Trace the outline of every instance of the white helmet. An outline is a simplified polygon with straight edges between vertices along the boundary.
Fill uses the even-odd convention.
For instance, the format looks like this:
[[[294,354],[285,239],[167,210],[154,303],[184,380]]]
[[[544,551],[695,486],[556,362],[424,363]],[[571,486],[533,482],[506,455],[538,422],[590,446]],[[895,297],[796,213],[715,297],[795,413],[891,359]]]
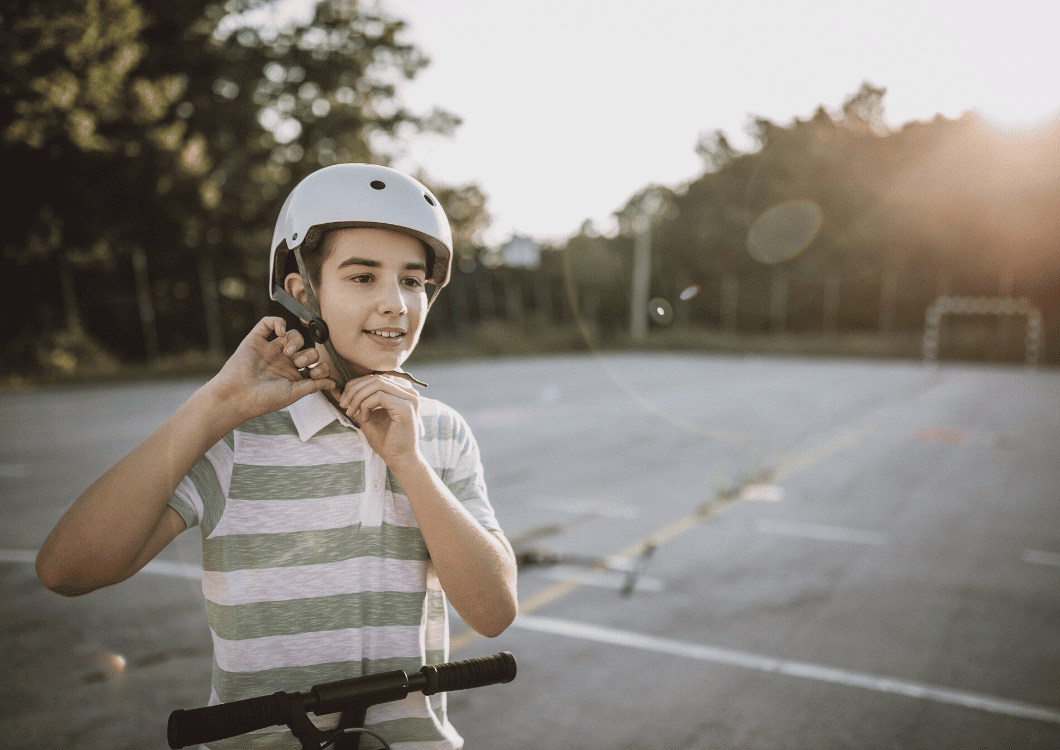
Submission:
[[[337,164],[313,172],[296,185],[285,201],[275,226],[271,248],[270,277],[270,294],[275,301],[275,286],[283,287],[288,252],[301,245],[310,228],[371,227],[389,229],[410,235],[427,244],[434,252],[435,260],[430,282],[442,288],[449,281],[452,255],[452,235],[450,226],[438,199],[420,182],[402,172],[383,166],[368,164]]]
[[[340,390],[348,379],[343,362],[332,347],[326,323],[321,318],[317,297],[301,256],[300,248],[311,228],[330,229],[356,227],[382,228],[400,232],[419,239],[433,251],[434,261],[428,281],[436,287],[429,303],[433,302],[441,288],[448,283],[452,260],[452,236],[450,226],[438,199],[420,182],[402,172],[383,166],[368,164],[337,164],[313,172],[297,184],[284,203],[275,226],[270,252],[270,297],[299,317],[309,321],[309,331],[314,342],[325,346],[336,366]],[[286,292],[284,288],[288,256],[295,256],[307,295],[308,308],[303,306]],[[400,374],[418,383],[405,373]]]

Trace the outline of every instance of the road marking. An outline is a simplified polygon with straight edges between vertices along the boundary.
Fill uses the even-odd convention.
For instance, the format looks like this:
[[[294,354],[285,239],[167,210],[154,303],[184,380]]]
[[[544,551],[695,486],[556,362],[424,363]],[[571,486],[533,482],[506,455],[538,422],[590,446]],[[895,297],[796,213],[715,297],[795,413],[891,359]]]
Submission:
[[[886,543],[886,537],[880,533],[872,531],[812,523],[771,519],[758,519],[756,526],[757,532],[783,536],[872,545],[882,545]]]
[[[1060,724],[1060,710],[977,693],[803,662],[773,658],[748,652],[681,641],[554,618],[520,615],[512,625],[520,629],[574,638],[720,664],[900,695],[1025,719],[1029,719]]]
[[[1060,553],[1027,549],[1023,552],[1023,560],[1028,563],[1060,567]]]
[[[718,495],[696,507],[692,512],[680,517],[642,538],[611,554],[607,557],[634,558],[641,554],[647,546],[657,547],[697,527],[740,502],[743,498],[741,491],[731,493]],[[769,475],[770,482],[778,482],[787,479],[854,444],[876,431],[876,425],[871,422],[866,422],[848,431],[839,434],[819,446],[791,457],[780,457],[776,467]],[[594,575],[605,570],[605,565],[580,571],[519,602],[519,611],[527,615],[573,592],[590,581]],[[470,628],[450,638],[450,652],[456,652],[482,637]]]
[[[30,468],[28,464],[22,463],[6,463],[0,465],[0,478],[24,478],[30,476]]]
[[[839,434],[819,445],[802,453],[792,456],[781,457],[771,475],[771,480],[778,483],[788,479],[846,448],[849,448],[877,430],[876,425],[871,422],[866,422],[861,425],[845,432]]]
[[[640,516],[639,509],[632,505],[601,500],[582,499],[544,495],[533,495],[528,502],[529,506],[539,509],[562,512],[579,515],[591,515],[603,517],[634,520]]]
[[[200,581],[202,577],[202,568],[196,565],[155,559],[148,563],[140,572],[167,577],[179,578]],[[10,563],[35,564],[38,552],[34,550],[0,549],[0,563]]]
[[[584,581],[583,585],[617,590],[621,590],[625,587],[629,576],[625,573],[613,570],[608,570],[595,573]],[[533,571],[532,575],[538,576],[554,580],[565,581],[579,571],[573,566],[563,565],[556,566]],[[634,592],[649,592],[656,593],[664,590],[664,582],[660,579],[648,576],[637,576],[635,580]]]

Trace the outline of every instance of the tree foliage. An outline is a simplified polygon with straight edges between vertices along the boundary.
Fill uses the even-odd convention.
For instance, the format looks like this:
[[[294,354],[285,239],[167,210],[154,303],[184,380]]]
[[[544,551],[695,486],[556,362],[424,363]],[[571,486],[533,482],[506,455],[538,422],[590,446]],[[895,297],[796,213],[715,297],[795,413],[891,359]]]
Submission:
[[[210,344],[223,347],[253,315],[263,312],[268,242],[283,198],[296,181],[323,165],[354,161],[387,163],[393,145],[418,133],[450,133],[460,120],[445,110],[415,113],[400,104],[399,87],[429,63],[421,51],[402,40],[403,21],[348,0],[319,0],[310,19],[278,19],[277,4],[256,0],[164,2],[156,0],[15,0],[0,8],[0,128],[4,162],[19,181],[8,208],[2,252],[25,296],[5,304],[6,318],[21,321],[15,336],[5,347],[5,363],[31,369],[44,341],[83,319],[88,333],[125,357],[143,357],[141,328],[156,327],[164,353],[204,347],[209,320],[220,318],[229,330],[215,332]],[[485,196],[477,186],[435,186],[455,215],[459,241],[468,244],[488,219]],[[136,257],[147,257],[148,271],[137,276],[130,270]]]

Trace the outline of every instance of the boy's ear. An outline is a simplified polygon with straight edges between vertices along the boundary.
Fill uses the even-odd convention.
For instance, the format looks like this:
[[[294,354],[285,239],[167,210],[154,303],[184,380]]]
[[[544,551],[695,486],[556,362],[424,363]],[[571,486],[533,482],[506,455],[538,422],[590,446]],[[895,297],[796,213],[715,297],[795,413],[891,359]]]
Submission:
[[[302,276],[298,273],[291,273],[286,276],[284,286],[285,290],[289,294],[304,307],[307,307],[307,297]],[[302,320],[303,324],[308,324],[308,321]]]

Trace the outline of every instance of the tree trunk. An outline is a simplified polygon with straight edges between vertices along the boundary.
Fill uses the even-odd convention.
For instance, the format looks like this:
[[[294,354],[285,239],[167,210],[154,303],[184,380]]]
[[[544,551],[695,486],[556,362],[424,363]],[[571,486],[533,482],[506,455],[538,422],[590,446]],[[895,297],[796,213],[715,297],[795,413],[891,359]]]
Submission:
[[[898,272],[894,269],[888,268],[883,271],[881,282],[881,302],[879,326],[879,333],[887,335],[893,333],[895,325],[898,285]]]
[[[145,353],[148,364],[152,367],[157,367],[160,356],[160,350],[157,329],[155,310],[147,269],[147,259],[143,247],[135,246],[132,252],[132,261],[134,276],[134,283],[145,346]]]
[[[208,252],[198,253],[198,266],[207,333],[209,357],[216,362],[222,362],[224,358],[224,339],[220,305],[215,274],[212,260]]]
[[[541,326],[550,326],[553,322],[552,314],[553,302],[552,286],[548,277],[543,274],[538,274],[535,280],[535,312]]]
[[[60,254],[58,264],[61,288],[66,320],[66,328],[72,333],[79,337],[83,332],[82,319],[76,293],[70,261],[64,255]]]
[[[838,332],[838,323],[841,285],[842,281],[838,278],[831,278],[826,281],[825,289],[824,310],[824,331],[826,335],[836,335]]]
[[[519,280],[514,273],[509,272],[504,275],[506,318],[508,322],[518,325],[522,325],[524,321],[524,313],[521,286]]]
[[[782,272],[774,268],[772,279],[771,308],[770,307],[771,329],[774,334],[781,334],[785,331],[788,297],[788,279]]]
[[[730,272],[725,274],[722,280],[721,301],[721,319],[722,329],[728,332],[735,332],[737,324],[739,281],[735,273]]]

